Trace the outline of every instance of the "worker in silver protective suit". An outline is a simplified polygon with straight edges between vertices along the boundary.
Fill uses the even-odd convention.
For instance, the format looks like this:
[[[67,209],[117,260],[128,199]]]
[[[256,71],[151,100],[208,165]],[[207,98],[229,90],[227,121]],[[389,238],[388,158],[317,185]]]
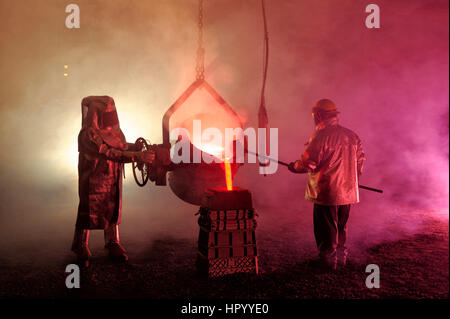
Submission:
[[[344,266],[346,265],[348,252],[346,247],[347,231],[347,224],[351,204],[359,202],[358,179],[361,174],[365,157],[359,137],[352,131],[339,125],[337,108],[331,100],[323,99],[318,101],[311,111],[315,122],[315,130],[310,138],[300,159],[289,164],[289,169],[294,173],[307,173],[307,185],[305,198],[314,203],[313,221],[315,238],[319,253],[321,264],[334,270],[338,263]]]
[[[104,229],[105,246],[109,251],[109,256],[116,260],[124,261],[128,259],[125,248],[120,244],[118,226],[121,220],[122,183],[123,163],[136,161],[141,162],[152,163],[155,157],[154,151],[141,152],[131,143],[127,143],[124,135],[120,128],[114,100],[108,96],[90,96],[82,100],[82,127],[78,137],[79,161],[78,167],[79,177],[79,204],[72,250],[77,256],[79,265],[88,266],[91,253],[88,247],[89,231],[93,229]]]

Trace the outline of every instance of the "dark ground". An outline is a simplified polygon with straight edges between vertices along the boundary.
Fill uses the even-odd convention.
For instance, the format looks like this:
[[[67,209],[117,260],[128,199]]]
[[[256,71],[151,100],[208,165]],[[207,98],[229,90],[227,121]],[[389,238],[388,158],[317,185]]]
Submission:
[[[413,234],[399,240],[389,241],[373,246],[366,246],[361,242],[362,252],[352,259],[347,268],[333,273],[324,273],[312,267],[310,262],[315,252],[309,247],[306,251],[296,245],[287,245],[292,240],[290,232],[284,232],[282,236],[266,231],[258,233],[260,275],[256,276],[239,275],[213,280],[202,279],[195,276],[195,245],[192,241],[169,238],[162,238],[153,242],[146,253],[135,256],[130,251],[130,261],[126,264],[114,264],[109,261],[103,249],[93,249],[94,257],[89,268],[81,273],[81,289],[68,290],[65,286],[65,266],[74,260],[69,254],[65,260],[51,266],[37,266],[32,263],[12,266],[0,259],[0,298],[9,298],[193,298],[339,298],[351,299],[358,298],[449,298],[449,251],[448,222],[430,218]],[[365,285],[365,266],[371,263],[379,264],[381,289],[368,289]],[[134,247],[128,247],[129,251]]]

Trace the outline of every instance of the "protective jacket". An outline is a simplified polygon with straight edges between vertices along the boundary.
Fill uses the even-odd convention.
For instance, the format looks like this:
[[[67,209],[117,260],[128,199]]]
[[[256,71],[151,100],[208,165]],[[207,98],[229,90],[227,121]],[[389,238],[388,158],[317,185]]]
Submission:
[[[359,202],[358,179],[362,172],[363,163],[365,158],[359,137],[352,131],[339,125],[337,116],[324,120],[316,126],[315,131],[310,138],[302,155],[300,160],[295,163],[294,168],[299,172],[307,172],[307,185],[305,199],[321,205],[345,205]]]
[[[120,128],[114,101],[110,96],[90,96],[82,100],[82,128],[78,137],[79,161],[78,167],[79,179],[79,203],[76,227],[84,229],[105,229],[112,225],[120,223],[121,216],[122,182],[123,163],[132,161],[134,159],[129,155],[133,145],[126,142],[124,135]]]

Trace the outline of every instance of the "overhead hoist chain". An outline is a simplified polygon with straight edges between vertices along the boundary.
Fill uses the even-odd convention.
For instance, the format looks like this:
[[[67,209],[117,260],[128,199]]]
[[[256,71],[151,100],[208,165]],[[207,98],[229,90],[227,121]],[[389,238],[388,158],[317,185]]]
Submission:
[[[197,51],[196,68],[196,79],[199,80],[203,80],[204,78],[204,73],[205,69],[204,64],[205,50],[203,46],[203,0],[199,0],[198,17],[198,47]]]

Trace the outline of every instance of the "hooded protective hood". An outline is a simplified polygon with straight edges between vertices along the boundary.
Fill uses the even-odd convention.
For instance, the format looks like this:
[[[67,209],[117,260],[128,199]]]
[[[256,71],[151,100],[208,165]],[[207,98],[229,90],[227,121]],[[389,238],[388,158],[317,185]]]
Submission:
[[[120,126],[115,105],[113,98],[106,96],[90,96],[82,99],[82,130],[87,129],[92,129],[99,132],[98,133],[103,139],[105,143],[112,147],[123,150],[125,148],[126,140],[124,135],[120,128]]]

